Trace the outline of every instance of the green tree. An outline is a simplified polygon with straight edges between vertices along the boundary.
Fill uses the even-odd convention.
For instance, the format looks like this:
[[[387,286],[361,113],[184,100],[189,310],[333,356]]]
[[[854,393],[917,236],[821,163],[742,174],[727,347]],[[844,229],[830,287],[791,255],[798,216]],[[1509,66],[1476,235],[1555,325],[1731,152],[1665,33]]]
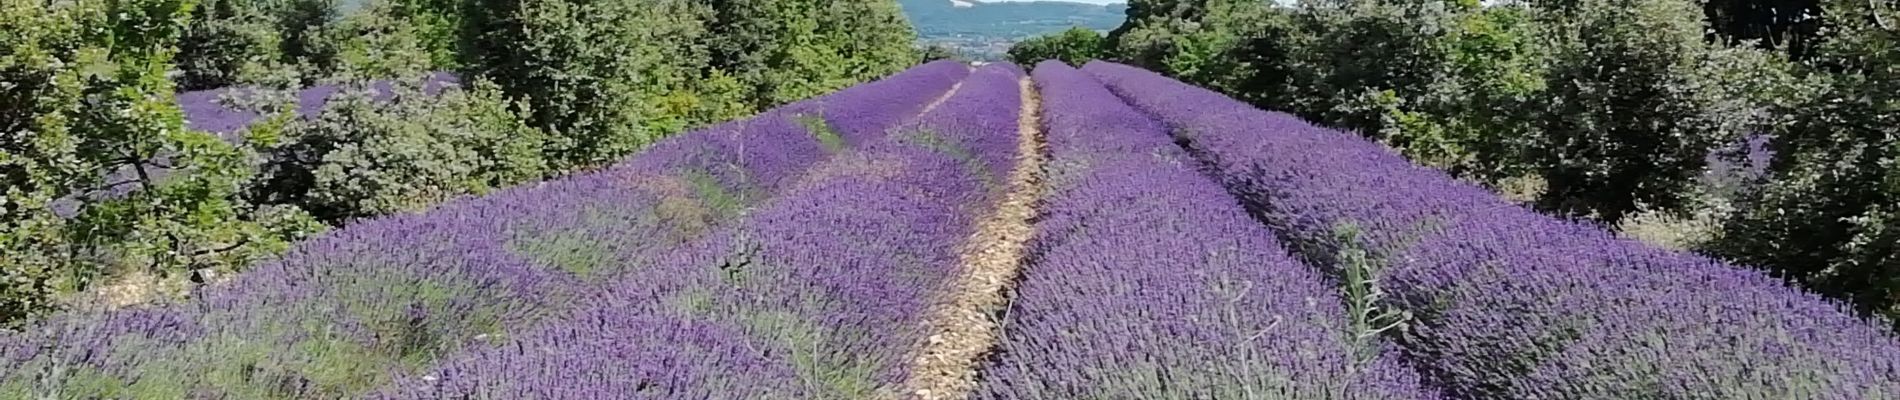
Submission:
[[[931,44],[918,49],[920,62],[928,62],[942,60],[960,60],[965,59],[965,56],[953,48],[939,44]]]
[[[1701,13],[1690,4],[1666,0],[1609,0],[1539,4],[1539,21],[1551,46],[1545,93],[1540,99],[1531,162],[1550,187],[1538,203],[1547,210],[1593,217],[1613,224],[1641,208],[1678,209],[1686,205],[1692,179],[1702,171],[1706,155],[1719,145],[1739,141],[1744,135],[1773,123],[1758,113],[1774,95],[1792,93],[1773,87],[1751,87],[1750,83],[1728,81],[1735,76],[1764,75],[1769,78],[1758,82],[1785,82],[1774,62],[1761,60],[1762,52],[1731,50],[1704,41]]]
[[[291,120],[279,129],[281,139],[270,147],[271,162],[266,165],[264,182],[254,194],[259,202],[288,205],[307,210],[325,223],[340,224],[352,219],[422,209],[458,196],[485,193],[495,189],[540,179],[549,173],[541,153],[547,136],[515,118],[496,86],[478,80],[467,90],[452,89],[433,95],[422,92],[420,82],[395,83],[387,101],[374,101],[362,83],[331,100],[331,105],[315,118]]]
[[[752,106],[763,108],[813,96],[893,73],[917,62],[919,57],[911,50],[914,33],[893,1],[846,2],[821,0],[721,0],[709,2],[714,14],[708,24],[712,68],[732,75],[754,89]]]
[[[1812,56],[1822,22],[1822,10],[1818,0],[1709,0],[1703,3],[1703,10],[1716,37],[1730,45],[1740,45],[1751,41],[1763,49],[1784,49],[1791,55],[1803,59]]]
[[[1073,65],[1081,65],[1091,60],[1105,58],[1104,38],[1099,32],[1080,27],[1075,27],[1062,32],[1028,39],[1013,45],[1007,55],[1013,62],[1024,65],[1032,65],[1037,62],[1051,59],[1063,61]]]
[[[286,88],[364,79],[407,76],[455,65],[451,39],[445,37],[448,23],[437,13],[424,13],[413,3],[421,0],[363,0],[349,2],[355,5],[346,11],[339,0],[209,0],[194,12],[181,41],[178,62],[182,90],[200,90],[239,85],[257,85]]]
[[[1816,71],[1828,77],[1825,91],[1810,102],[1790,107],[1795,122],[1777,132],[1773,145],[1775,153],[1768,185],[1744,202],[1746,207],[1724,223],[1724,234],[1710,249],[1747,264],[1769,268],[1820,292],[1850,300],[1861,309],[1900,322],[1900,172],[1900,51],[1900,3],[1830,0],[1823,3],[1830,20],[1814,60]]]
[[[1776,97],[1801,92],[1781,86],[1794,82],[1785,62],[1768,53],[1705,43],[1700,12],[1691,4],[1675,0],[1553,1],[1482,6],[1476,1],[1406,0],[1357,0],[1307,1],[1291,5],[1239,0],[1173,0],[1133,2],[1128,23],[1109,36],[1115,56],[1271,109],[1287,111],[1322,124],[1355,131],[1389,145],[1415,161],[1501,188],[1529,175],[1549,188],[1533,195],[1546,210],[1616,222],[1626,214],[1645,209],[1680,209],[1696,202],[1687,194],[1709,150],[1779,121],[1763,111],[1785,101]]]
[[[176,58],[182,76],[178,78],[180,90],[204,90],[243,84],[269,83],[278,86],[289,86],[296,78],[287,74],[295,70],[285,65],[281,52],[284,39],[269,10],[262,7],[258,0],[204,0],[194,11],[180,41],[180,51]]]
[[[685,0],[638,1],[632,0],[577,1],[573,0],[483,0],[463,19],[472,33],[464,76],[493,80],[510,99],[528,106],[519,111],[528,124],[553,136],[544,154],[557,171],[602,165],[626,155],[663,136],[685,129],[694,110],[669,109],[671,105],[693,105],[694,86],[707,62],[707,54],[697,46],[706,34],[703,22],[710,10]]]
[[[52,308],[52,294],[83,289],[113,266],[137,266],[162,275],[190,270],[235,268],[283,247],[286,238],[302,230],[279,230],[277,223],[296,219],[295,213],[260,212],[241,198],[254,160],[249,153],[210,134],[187,131],[172,97],[173,84],[166,76],[193,3],[175,0],[82,0],[62,3],[10,2],[0,6],[0,30],[8,39],[0,56],[0,85],[0,128],[9,133],[0,144],[0,173],[6,182],[5,201],[0,202],[0,263],[0,319],[10,320]],[[259,220],[260,214],[285,221]]]

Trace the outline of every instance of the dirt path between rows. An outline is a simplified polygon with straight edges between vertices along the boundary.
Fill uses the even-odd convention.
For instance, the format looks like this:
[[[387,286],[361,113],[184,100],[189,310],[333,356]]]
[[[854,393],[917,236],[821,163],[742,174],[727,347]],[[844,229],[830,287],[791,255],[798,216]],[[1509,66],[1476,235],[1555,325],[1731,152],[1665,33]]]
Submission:
[[[1019,117],[1019,142],[1017,166],[1008,177],[1008,191],[995,209],[978,222],[977,229],[960,250],[961,273],[948,292],[942,294],[925,323],[932,334],[911,363],[911,374],[903,387],[904,398],[927,400],[967,398],[976,385],[976,373],[980,363],[996,344],[1000,336],[999,323],[991,316],[1007,305],[1008,286],[1019,274],[1027,242],[1033,234],[1032,220],[1041,189],[1044,160],[1044,143],[1040,125],[1040,98],[1032,81],[1025,77],[1019,84],[1023,105]]]
[[[914,118],[930,112],[945,102],[959,91],[963,81],[960,80],[954,83],[948,90],[930,103],[927,104]]]

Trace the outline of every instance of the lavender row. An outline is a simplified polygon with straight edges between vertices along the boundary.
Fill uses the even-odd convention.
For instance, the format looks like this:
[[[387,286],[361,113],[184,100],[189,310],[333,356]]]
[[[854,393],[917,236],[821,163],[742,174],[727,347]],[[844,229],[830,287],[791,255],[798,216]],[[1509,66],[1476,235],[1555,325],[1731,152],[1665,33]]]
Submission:
[[[1001,352],[985,370],[978,397],[996,399],[1210,398],[1419,399],[1435,397],[1419,387],[1418,377],[1377,343],[1354,343],[1340,296],[1312,269],[1289,257],[1265,228],[1251,219],[1234,199],[1190,167],[1191,159],[1167,138],[1164,127],[1129,107],[1092,78],[1058,61],[1047,61],[1034,70],[1045,106],[1043,120],[1053,163],[1064,171],[1054,184],[1031,246],[1031,256],[1007,314]]]
[[[1335,254],[1365,249],[1383,271],[1378,281],[1393,306],[1410,311],[1413,317],[1400,345],[1429,381],[1456,398],[1746,398],[1862,399],[1900,396],[1900,343],[1884,328],[1849,314],[1843,307],[1762,274],[1695,255],[1663,250],[1618,238],[1598,228],[1547,217],[1506,202],[1476,186],[1460,183],[1440,171],[1416,166],[1378,145],[1350,134],[1317,127],[1285,114],[1261,111],[1224,97],[1127,66],[1094,62],[1085,68],[1138,108],[1170,124],[1175,136],[1272,225],[1300,240],[1305,256],[1338,264]],[[1339,241],[1341,230],[1361,232],[1358,238]]]
[[[787,181],[829,156],[820,139],[795,117],[817,113],[831,126],[856,126],[847,134],[877,136],[877,120],[890,125],[917,111],[968,71],[959,65],[942,62],[745,120],[671,138],[615,168],[560,180],[508,189],[486,198],[455,200],[429,213],[401,215],[361,222],[304,243],[282,258],[203,292],[198,300],[163,308],[179,322],[123,335],[96,328],[124,325],[149,326],[154,311],[60,316],[27,337],[8,338],[0,368],[0,394],[37,394],[56,389],[90,391],[106,397],[173,398],[195,397],[276,398],[345,397],[383,385],[391,374],[414,370],[470,344],[492,342],[573,306],[574,300],[623,274],[636,273],[673,248],[714,231],[741,210],[778,192]],[[910,104],[877,109],[890,115],[865,115],[832,106],[865,102]]]
[[[243,97],[252,92],[250,88],[225,88],[208,90],[177,93],[176,102],[185,116],[187,128],[216,134],[229,140],[241,139],[231,136],[262,117],[254,111],[233,107],[225,103],[224,98],[231,96]],[[344,86],[332,84],[309,87],[297,91],[295,113],[302,117],[314,117],[325,108],[331,98],[345,90]],[[459,83],[459,78],[452,73],[436,72],[423,77],[422,91],[433,94]],[[383,99],[390,95],[395,81],[371,81],[366,89],[370,91],[372,98]]]
[[[956,269],[956,245],[971,233],[976,217],[997,195],[984,183],[1000,179],[1004,170],[972,167],[981,159],[1014,154],[1014,138],[1020,70],[1005,63],[977,70],[946,103],[889,137],[869,141],[855,151],[828,162],[790,186],[792,191],[762,206],[735,225],[670,255],[668,259],[585,301],[595,305],[575,315],[532,330],[503,345],[473,351],[423,375],[397,383],[385,393],[390,398],[864,398],[887,392],[905,376],[906,355],[924,338],[921,322],[931,294],[949,284]]]

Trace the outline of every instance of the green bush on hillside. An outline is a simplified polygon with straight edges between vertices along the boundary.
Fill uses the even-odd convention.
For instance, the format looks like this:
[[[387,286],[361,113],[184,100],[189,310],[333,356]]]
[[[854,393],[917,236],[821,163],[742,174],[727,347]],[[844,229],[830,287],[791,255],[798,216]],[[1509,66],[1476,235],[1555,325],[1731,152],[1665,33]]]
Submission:
[[[1021,65],[1032,65],[1043,60],[1060,60],[1073,65],[1082,65],[1088,61],[1105,57],[1104,38],[1097,31],[1076,27],[1062,32],[1033,38],[1017,43],[1010,48],[1007,54],[1010,60]]]
[[[488,82],[476,82],[467,90],[451,89],[438,95],[423,94],[414,83],[397,83],[390,101],[374,102],[366,91],[354,90],[338,95],[317,118],[292,121],[279,128],[280,142],[270,147],[272,162],[266,165],[266,183],[258,193],[264,202],[291,205],[308,211],[321,220],[334,224],[352,219],[418,210],[458,196],[486,193],[491,190],[542,178],[549,172],[541,153],[547,136],[516,119],[497,89]]]
[[[1893,2],[1823,1],[1831,25],[1810,63],[1826,78],[1825,89],[1810,101],[1787,107],[1792,122],[1777,131],[1772,146],[1776,153],[1765,187],[1742,200],[1744,207],[1725,222],[1724,234],[1709,247],[1715,253],[1774,271],[1826,294],[1847,299],[1863,310],[1900,322],[1900,51],[1900,5]]]
[[[129,268],[164,275],[204,269],[230,269],[282,248],[297,229],[280,229],[279,221],[294,227],[297,213],[265,212],[241,198],[254,166],[254,155],[207,133],[187,131],[172,95],[173,83],[165,78],[192,3],[166,0],[82,0],[46,5],[35,2],[9,2],[0,6],[0,49],[0,101],[0,131],[11,132],[0,145],[0,178],[6,185],[5,201],[0,201],[0,282],[0,320],[9,321],[54,308],[54,295],[86,288],[103,275]]]

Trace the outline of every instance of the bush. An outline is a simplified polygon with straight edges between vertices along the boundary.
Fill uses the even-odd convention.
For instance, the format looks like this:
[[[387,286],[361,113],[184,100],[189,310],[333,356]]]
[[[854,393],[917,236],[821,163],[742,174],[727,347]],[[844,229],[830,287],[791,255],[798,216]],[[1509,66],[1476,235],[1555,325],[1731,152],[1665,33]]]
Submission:
[[[400,0],[368,0],[348,11],[332,0],[209,0],[195,10],[182,38],[178,59],[181,89],[202,90],[241,85],[259,85],[283,88],[323,83],[408,75],[454,65],[444,42],[440,19],[436,15],[408,12],[415,7]]]
[[[707,23],[710,67],[730,74],[754,90],[748,96],[749,106],[763,109],[829,92],[896,72],[919,61],[910,47],[915,36],[895,3],[887,1],[848,2],[813,0],[737,0],[711,2]]]
[[[171,95],[173,86],[166,76],[191,3],[160,0],[79,1],[42,5],[38,2],[9,2],[0,6],[0,30],[7,38],[0,59],[0,109],[0,129],[10,133],[0,145],[0,176],[8,188],[0,207],[0,281],[0,320],[10,321],[55,307],[54,294],[85,289],[93,280],[118,268],[139,268],[162,275],[194,270],[236,268],[284,246],[285,238],[299,233],[296,213],[269,213],[271,220],[256,219],[257,210],[240,196],[251,171],[251,154],[210,134],[187,131]]]
[[[708,11],[704,7],[682,0],[645,1],[481,0],[478,12],[464,19],[479,36],[473,38],[467,76],[493,80],[510,99],[529,105],[521,114],[529,125],[553,135],[544,155],[556,171],[595,166],[616,160],[657,139],[687,127],[692,110],[668,109],[667,104],[693,104],[691,100],[669,101],[665,99],[693,97],[693,84],[707,61],[707,54],[695,46],[706,32],[701,22]]]
[[[1014,44],[1008,52],[1009,59],[1016,63],[1024,65],[1033,65],[1043,60],[1060,60],[1073,65],[1080,65],[1088,61],[1105,57],[1104,40],[1101,34],[1085,28],[1075,27],[1062,32],[1033,38]]]
[[[346,14],[305,27],[298,46],[302,51],[285,54],[299,64],[304,84],[332,83],[415,75],[442,67],[435,64],[435,56],[424,39],[426,27],[412,24],[397,15],[388,1],[380,0],[367,0],[360,8]]]
[[[489,82],[477,81],[466,90],[450,90],[437,96],[421,92],[419,85],[396,83],[387,101],[376,101],[364,85],[333,98],[326,109],[315,118],[293,121],[282,129],[283,142],[271,147],[272,161],[267,165],[267,183],[258,194],[266,202],[296,206],[329,223],[338,224],[353,219],[422,209],[458,196],[483,193],[498,188],[539,179],[550,173],[540,154],[547,136],[515,118],[497,88]]]
[[[178,79],[179,89],[188,91],[205,90],[244,84],[270,84],[274,86],[286,86],[294,83],[297,77],[289,75],[295,70],[283,64],[281,53],[284,38],[278,31],[270,13],[252,0],[205,0],[195,9],[180,41],[180,49],[177,60],[181,75]]]
[[[1704,42],[1701,15],[1690,3],[1648,0],[1590,2],[1542,7],[1538,15],[1546,36],[1553,39],[1545,92],[1534,121],[1538,135],[1528,159],[1550,185],[1539,204],[1547,210],[1592,217],[1611,223],[1640,208],[1679,209],[1689,204],[1690,185],[1705,166],[1705,157],[1721,145],[1741,141],[1746,134],[1771,124],[1758,111],[1764,108],[1763,100],[1781,92],[1774,87],[1757,87],[1728,80],[1739,76],[1764,77],[1763,83],[1782,83],[1784,71],[1766,53],[1745,49],[1726,49]]]
[[[1771,146],[1775,155],[1767,186],[1744,198],[1744,207],[1724,223],[1724,235],[1709,247],[1713,252],[1770,269],[1822,293],[1850,300],[1862,310],[1900,322],[1900,172],[1900,82],[1900,55],[1892,50],[1900,45],[1899,16],[1858,1],[1832,1],[1821,3],[1832,20],[1814,61],[1815,73],[1826,76],[1825,92],[1806,103],[1789,107],[1794,121],[1777,132]]]

